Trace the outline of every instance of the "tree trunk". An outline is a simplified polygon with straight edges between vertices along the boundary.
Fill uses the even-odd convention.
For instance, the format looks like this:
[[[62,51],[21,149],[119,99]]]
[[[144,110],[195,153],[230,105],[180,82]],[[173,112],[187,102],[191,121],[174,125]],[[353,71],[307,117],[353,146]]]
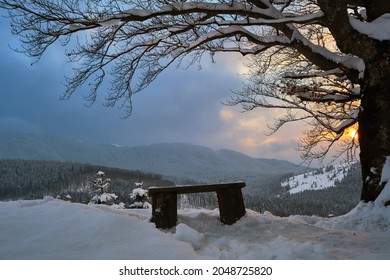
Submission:
[[[381,52],[381,56],[374,61],[366,63],[365,77],[363,82],[362,89],[361,111],[359,115],[359,131],[360,157],[362,172],[363,186],[361,199],[366,202],[375,200],[383,189],[384,184],[381,180],[382,170],[387,156],[390,156],[390,61],[389,50],[386,49]]]
[[[375,1],[369,0],[363,0],[365,6],[367,11],[368,21],[371,21],[377,18],[386,13],[390,13],[390,1],[388,0],[373,0]]]

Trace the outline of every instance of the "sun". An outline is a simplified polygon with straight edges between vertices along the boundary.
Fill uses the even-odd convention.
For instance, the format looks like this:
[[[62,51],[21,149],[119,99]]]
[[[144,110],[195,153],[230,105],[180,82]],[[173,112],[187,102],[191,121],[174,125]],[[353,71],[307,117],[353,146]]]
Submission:
[[[352,127],[348,129],[347,129],[346,133],[349,138],[356,140],[358,139],[358,132],[356,128]]]

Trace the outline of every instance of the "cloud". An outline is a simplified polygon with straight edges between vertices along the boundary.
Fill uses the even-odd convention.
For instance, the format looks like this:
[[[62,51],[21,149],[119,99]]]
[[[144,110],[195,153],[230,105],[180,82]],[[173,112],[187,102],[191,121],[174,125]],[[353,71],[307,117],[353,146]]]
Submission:
[[[230,121],[234,119],[235,115],[232,109],[228,108],[222,108],[219,112],[219,114],[220,118],[224,121]]]
[[[31,133],[42,133],[42,131],[41,127],[37,124],[21,118],[13,116],[0,116],[0,133],[19,133],[21,132],[26,133],[24,132]]]
[[[70,74],[72,66],[65,61],[63,48],[59,46],[51,47],[39,62],[31,66],[31,59],[12,51],[7,44],[17,46],[16,38],[10,35],[8,23],[4,19],[0,19],[0,33],[3,38],[0,49],[0,76],[1,82],[0,127],[1,131],[38,132],[61,135],[82,140],[131,146],[164,142],[185,142],[207,146],[216,149],[228,148],[240,151],[257,157],[287,158],[292,159],[297,157],[293,144],[298,136],[297,130],[283,131],[269,138],[265,135],[269,130],[266,125],[272,121],[275,112],[260,109],[244,113],[239,112],[240,107],[225,107],[222,103],[232,95],[231,90],[240,90],[244,78],[237,74],[246,72],[241,56],[230,54],[216,55],[214,64],[207,55],[202,62],[202,71],[195,66],[187,70],[170,67],[155,80],[151,86],[133,97],[134,112],[132,116],[124,120],[119,117],[124,114],[120,109],[103,107],[108,86],[103,87],[95,104],[88,108],[84,106],[83,94],[88,87],[81,88],[68,101],[58,101],[65,88],[63,87],[64,75]]]
[[[242,113],[237,107],[225,107],[220,110],[219,115],[225,129],[219,131],[218,138],[220,142],[225,144],[228,148],[241,151],[256,157],[279,158],[287,159],[296,162],[300,161],[300,157],[296,149],[302,129],[301,125],[291,124],[284,127],[274,134],[270,135],[271,131],[268,126],[272,121],[276,112],[271,110],[259,108],[251,111]]]

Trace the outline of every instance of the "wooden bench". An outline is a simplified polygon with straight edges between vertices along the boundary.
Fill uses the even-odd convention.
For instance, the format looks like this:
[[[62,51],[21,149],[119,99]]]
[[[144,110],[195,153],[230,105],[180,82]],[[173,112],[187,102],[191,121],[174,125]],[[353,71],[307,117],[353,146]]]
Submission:
[[[148,191],[152,199],[152,222],[154,222],[157,228],[169,228],[175,226],[177,222],[177,195],[182,194],[208,192],[216,192],[218,200],[220,215],[220,220],[222,223],[230,225],[234,223],[243,216],[245,215],[245,208],[241,189],[245,186],[245,182],[239,182],[235,183],[225,183],[202,185],[187,185],[164,187],[151,187]]]

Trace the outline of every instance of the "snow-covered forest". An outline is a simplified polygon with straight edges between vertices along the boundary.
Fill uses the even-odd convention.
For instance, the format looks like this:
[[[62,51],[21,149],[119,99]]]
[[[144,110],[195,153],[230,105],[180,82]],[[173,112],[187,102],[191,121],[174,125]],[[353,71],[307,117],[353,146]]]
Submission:
[[[130,204],[135,201],[128,196],[136,186],[135,183],[139,181],[144,182],[145,188],[156,185],[161,186],[167,186],[175,184],[172,181],[164,180],[161,175],[139,171],[137,170],[133,171],[103,166],[99,166],[81,163],[52,161],[30,160],[0,160],[0,200],[35,199],[41,199],[46,196],[51,196],[62,199],[80,203],[89,203],[94,194],[93,180],[95,179],[96,173],[102,170],[106,171],[110,181],[110,191],[114,193],[118,196],[117,201]]]
[[[0,200],[35,199],[40,199],[49,196],[74,202],[88,204],[94,195],[93,181],[97,172],[101,170],[105,171],[107,176],[110,180],[110,192],[117,196],[115,203],[122,203],[128,206],[135,202],[130,195],[136,187],[136,182],[143,182],[143,188],[147,189],[151,186],[165,186],[186,183],[181,177],[178,182],[164,179],[162,175],[86,164],[66,162],[29,160],[0,160]],[[359,198],[361,182],[359,169],[357,165],[353,165],[353,168],[346,168],[339,172],[345,172],[346,176],[341,180],[334,182],[330,178],[318,182],[320,190],[309,190],[298,193],[290,194],[288,186],[283,186],[282,181],[287,175],[276,177],[270,180],[259,181],[255,191],[246,192],[244,188],[245,204],[247,208],[263,213],[269,211],[279,216],[286,216],[298,214],[303,215],[316,215],[326,217],[330,215],[341,215],[347,213],[359,202]],[[213,192],[200,194],[181,195],[179,202],[179,208],[203,208],[211,210],[218,206],[216,196]],[[325,186],[331,183],[335,183],[333,188],[321,188],[321,183]],[[186,181],[189,185],[198,183],[190,178]],[[313,173],[307,173],[303,176],[314,177]],[[318,169],[314,174],[320,173],[322,169]]]

